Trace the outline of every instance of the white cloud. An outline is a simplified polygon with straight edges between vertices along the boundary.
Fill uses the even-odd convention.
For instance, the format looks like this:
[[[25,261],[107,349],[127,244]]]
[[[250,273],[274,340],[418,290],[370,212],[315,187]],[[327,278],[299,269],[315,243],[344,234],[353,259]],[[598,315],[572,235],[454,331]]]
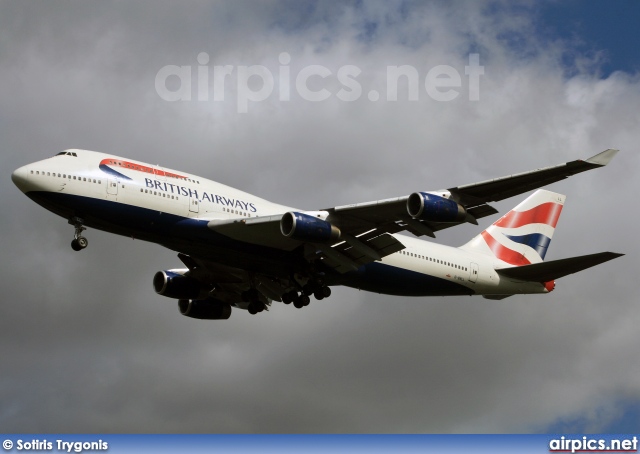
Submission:
[[[298,311],[282,304],[254,318],[237,310],[227,322],[202,323],[179,316],[174,302],[154,295],[150,283],[154,271],[179,264],[172,251],[90,230],[91,248],[76,256],[68,246],[72,233],[66,222],[36,207],[4,179],[2,208],[13,215],[3,219],[5,262],[1,285],[7,305],[0,327],[6,371],[0,397],[7,404],[0,417],[8,431],[349,432],[438,432],[529,431],[605,406],[621,397],[639,398],[637,344],[635,212],[639,90],[638,75],[615,73],[604,81],[583,70],[569,78],[559,59],[566,43],[540,42],[532,29],[530,9],[433,2],[426,5],[370,3],[364,5],[275,3],[244,5],[203,3],[163,11],[155,5],[86,6],[79,10],[35,15],[25,8],[3,5],[0,101],[3,169],[12,169],[62,149],[77,146],[123,155],[197,173],[270,199],[309,209],[382,198],[463,184],[589,156],[611,146],[623,150],[610,166],[551,186],[569,197],[548,260],[611,249],[629,255],[593,270],[565,278],[548,297],[518,296],[494,303],[480,298],[397,298],[339,289],[331,299]],[[341,87],[334,74],[345,64],[359,67],[363,96],[356,101],[304,101],[292,91],[290,102],[279,101],[276,93],[266,101],[249,105],[247,114],[238,114],[232,88],[226,101],[163,102],[154,91],[155,75],[165,65],[194,65],[199,52],[208,52],[212,65],[263,65],[278,75],[280,52],[290,53],[292,78],[306,65],[323,65],[334,75],[314,82],[332,91]],[[421,78],[419,101],[406,101],[406,87],[401,84],[397,101],[369,101],[366,95],[372,88],[384,95],[386,67],[392,65],[413,65]],[[456,101],[440,102],[429,99],[422,83],[430,67],[447,64],[461,72],[463,85]],[[486,73],[480,78],[480,101],[469,102],[463,72],[471,49],[477,50]],[[438,240],[457,246],[479,231],[474,226],[440,234]],[[502,210],[515,206],[517,198],[496,205]],[[19,20],[23,27],[4,26]]]

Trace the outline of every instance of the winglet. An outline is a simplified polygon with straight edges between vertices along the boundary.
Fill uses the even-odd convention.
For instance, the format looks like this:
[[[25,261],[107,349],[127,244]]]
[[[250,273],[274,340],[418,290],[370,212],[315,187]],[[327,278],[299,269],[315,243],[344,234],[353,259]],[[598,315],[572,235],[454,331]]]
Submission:
[[[608,149],[586,160],[588,162],[600,166],[606,166],[613,158],[617,154],[619,150],[615,149]]]

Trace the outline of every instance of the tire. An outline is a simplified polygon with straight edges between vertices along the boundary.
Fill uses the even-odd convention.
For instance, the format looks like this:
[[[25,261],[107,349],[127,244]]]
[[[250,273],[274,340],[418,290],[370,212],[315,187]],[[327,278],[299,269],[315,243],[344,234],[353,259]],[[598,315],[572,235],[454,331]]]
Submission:
[[[305,306],[304,305],[304,304],[301,297],[297,298],[296,298],[293,303],[294,307],[295,307],[299,309]]]
[[[88,241],[85,237],[81,236],[80,236],[75,240],[79,247],[82,249],[86,248],[88,245]]]
[[[308,306],[310,302],[310,298],[306,295],[302,295],[300,299],[301,299],[302,303],[304,306]]]
[[[332,292],[330,288],[331,287],[326,286],[322,288],[321,291],[323,294],[324,298],[327,298],[331,296]]]
[[[83,249],[78,243],[76,239],[75,239],[71,241],[71,246],[74,251],[79,251]]]
[[[324,299],[324,295],[322,291],[320,290],[316,290],[318,291],[314,292],[314,297],[317,299],[315,300],[320,300]]]

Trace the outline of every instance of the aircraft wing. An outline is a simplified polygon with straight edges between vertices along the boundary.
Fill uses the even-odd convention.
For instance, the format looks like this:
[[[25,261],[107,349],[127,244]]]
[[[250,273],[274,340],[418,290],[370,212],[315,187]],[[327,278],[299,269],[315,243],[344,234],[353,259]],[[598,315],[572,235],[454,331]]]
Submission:
[[[567,178],[575,174],[607,165],[619,150],[608,149],[586,160],[576,160],[558,165],[471,184],[454,187],[445,190],[431,191],[429,193],[460,204],[469,215],[462,219],[449,221],[421,220],[411,215],[408,211],[407,206],[410,196],[396,198],[336,207],[329,210],[337,226],[345,225],[350,229],[359,230],[377,228],[390,233],[406,230],[417,236],[426,235],[434,237],[434,232],[466,222],[474,223],[477,219],[497,213],[496,209],[487,202],[499,201]]]
[[[562,180],[581,172],[605,166],[611,161],[618,151],[614,149],[608,149],[586,160],[577,160],[554,166],[480,182],[456,187],[449,190],[458,201],[464,204],[472,204],[481,202],[498,201]]]
[[[254,285],[267,309],[270,305],[272,300],[281,301],[281,296],[289,286],[289,282],[264,273],[250,273],[243,269],[236,268],[213,261],[180,253],[178,257],[189,269],[188,275],[206,285],[210,284],[214,285],[210,292],[210,296],[221,301],[234,305],[243,305],[242,293]]]
[[[586,160],[577,160],[554,166],[443,190],[417,193],[406,196],[369,202],[334,207],[317,212],[308,212],[310,217],[320,217],[322,221],[339,229],[340,234],[334,238],[317,241],[310,239],[296,239],[283,234],[281,226],[285,213],[264,217],[230,220],[211,220],[208,225],[210,229],[236,240],[292,252],[300,247],[306,259],[310,261],[320,259],[328,266],[342,273],[357,269],[362,265],[404,249],[404,245],[390,234],[407,231],[417,236],[425,235],[435,237],[435,232],[467,222],[477,224],[477,219],[497,213],[487,202],[502,200],[563,179],[575,174],[607,165],[618,151],[609,149]],[[440,205],[457,210],[456,215],[436,213],[432,219],[416,216],[409,207],[416,203],[434,197]]]
[[[207,226],[213,230],[235,240],[287,251],[299,251],[307,261],[321,260],[325,265],[341,273],[357,270],[360,266],[376,260],[380,260],[385,256],[402,250],[406,247],[388,232],[373,228],[346,228],[340,232],[340,237],[330,241],[317,241],[292,238],[284,235],[281,230],[281,223],[285,213],[277,215],[237,220],[210,221]],[[328,217],[327,222],[332,223],[333,219]]]

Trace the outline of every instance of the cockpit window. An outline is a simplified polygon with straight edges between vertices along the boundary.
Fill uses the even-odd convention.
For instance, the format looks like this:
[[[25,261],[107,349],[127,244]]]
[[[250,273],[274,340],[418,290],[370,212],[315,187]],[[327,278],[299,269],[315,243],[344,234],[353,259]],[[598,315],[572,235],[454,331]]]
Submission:
[[[65,155],[77,157],[77,154],[75,152],[63,151],[55,155],[56,156]]]

